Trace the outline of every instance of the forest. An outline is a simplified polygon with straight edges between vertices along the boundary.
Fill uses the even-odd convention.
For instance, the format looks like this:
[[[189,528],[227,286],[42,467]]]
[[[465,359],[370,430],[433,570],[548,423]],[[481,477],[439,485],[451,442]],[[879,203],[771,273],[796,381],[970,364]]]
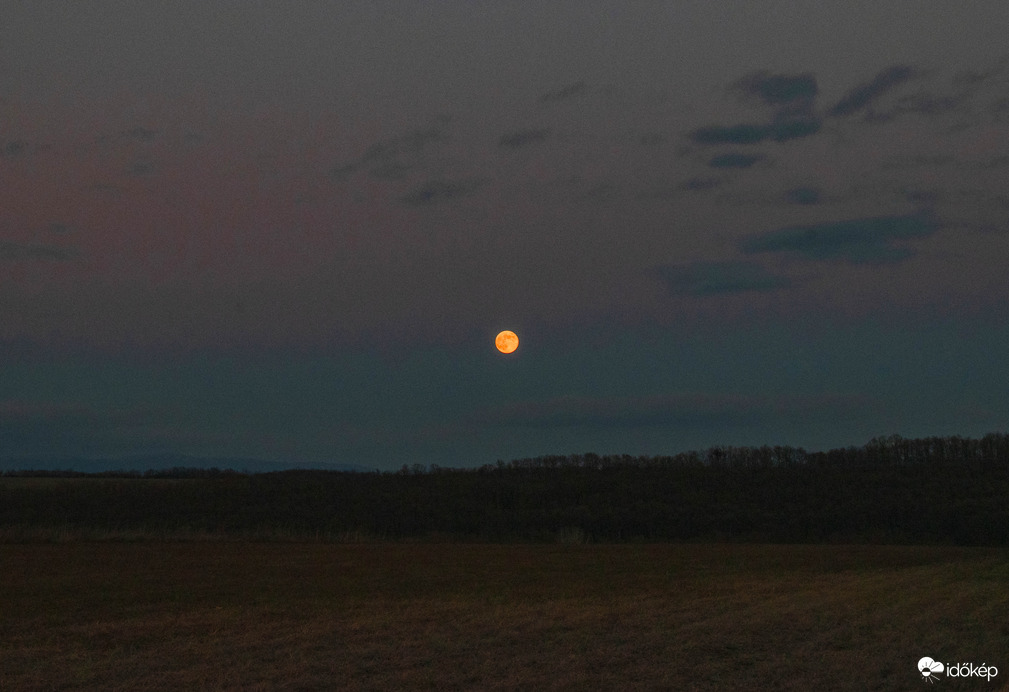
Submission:
[[[988,434],[981,438],[939,437],[908,439],[897,436],[875,438],[863,446],[811,453],[796,447],[720,447],[668,456],[599,455],[591,453],[521,459],[473,468],[406,466],[395,472],[354,472],[306,469],[252,474],[217,468],[179,468],[142,472],[6,471],[0,479],[0,535],[12,541],[47,530],[94,536],[184,537],[191,536],[341,540],[525,542],[727,542],[1009,545],[1009,434]]]

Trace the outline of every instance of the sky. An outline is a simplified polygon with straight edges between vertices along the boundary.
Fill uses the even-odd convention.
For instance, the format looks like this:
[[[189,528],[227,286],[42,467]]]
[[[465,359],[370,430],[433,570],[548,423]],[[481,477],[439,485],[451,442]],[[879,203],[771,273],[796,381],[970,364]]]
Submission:
[[[151,455],[262,459],[292,465],[336,463],[388,470],[415,464],[467,467],[524,457],[579,453],[659,455],[718,445],[792,445],[814,450],[863,444],[875,436],[979,435],[1006,431],[1009,418],[1009,281],[1009,48],[1009,2],[896,1],[469,2],[41,2],[6,2],[0,10],[0,468],[19,468],[29,460],[124,458]],[[494,350],[494,335],[515,330],[521,346],[508,356]]]

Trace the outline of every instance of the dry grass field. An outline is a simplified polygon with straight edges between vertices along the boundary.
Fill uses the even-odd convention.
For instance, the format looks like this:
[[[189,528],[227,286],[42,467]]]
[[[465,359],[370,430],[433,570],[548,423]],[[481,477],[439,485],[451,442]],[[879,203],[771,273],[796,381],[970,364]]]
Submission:
[[[725,545],[500,545],[444,543],[364,543],[196,541],[72,542],[0,544],[0,690],[699,690],[915,690],[929,687],[916,670],[918,658],[995,665],[1001,670],[993,681],[943,678],[934,689],[1009,689],[1009,553],[1003,550],[936,547]]]

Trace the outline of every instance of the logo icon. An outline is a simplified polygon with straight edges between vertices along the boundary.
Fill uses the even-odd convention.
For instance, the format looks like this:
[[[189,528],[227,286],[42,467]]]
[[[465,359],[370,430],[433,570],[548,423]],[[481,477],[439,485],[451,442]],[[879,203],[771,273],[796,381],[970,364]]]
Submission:
[[[943,663],[936,661],[929,657],[923,657],[918,662],[917,667],[924,679],[930,683],[934,683],[938,678],[935,676],[940,675],[944,672],[944,667]]]

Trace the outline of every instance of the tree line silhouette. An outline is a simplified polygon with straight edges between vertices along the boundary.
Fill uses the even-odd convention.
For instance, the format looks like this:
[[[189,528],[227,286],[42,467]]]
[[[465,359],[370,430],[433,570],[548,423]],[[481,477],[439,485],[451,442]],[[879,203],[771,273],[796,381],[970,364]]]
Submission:
[[[875,438],[865,445],[812,453],[796,447],[720,447],[668,456],[644,456],[583,454],[529,458],[465,469],[415,465],[392,472],[361,473],[314,470],[296,470],[248,474],[225,469],[178,468],[143,472],[8,471],[5,476],[48,476],[63,479],[50,482],[0,483],[0,527],[41,527],[153,533],[206,532],[228,535],[355,536],[391,540],[575,541],[693,541],[933,543],[967,545],[1009,545],[1009,434],[989,434],[980,439],[945,437],[907,439],[896,436]]]

